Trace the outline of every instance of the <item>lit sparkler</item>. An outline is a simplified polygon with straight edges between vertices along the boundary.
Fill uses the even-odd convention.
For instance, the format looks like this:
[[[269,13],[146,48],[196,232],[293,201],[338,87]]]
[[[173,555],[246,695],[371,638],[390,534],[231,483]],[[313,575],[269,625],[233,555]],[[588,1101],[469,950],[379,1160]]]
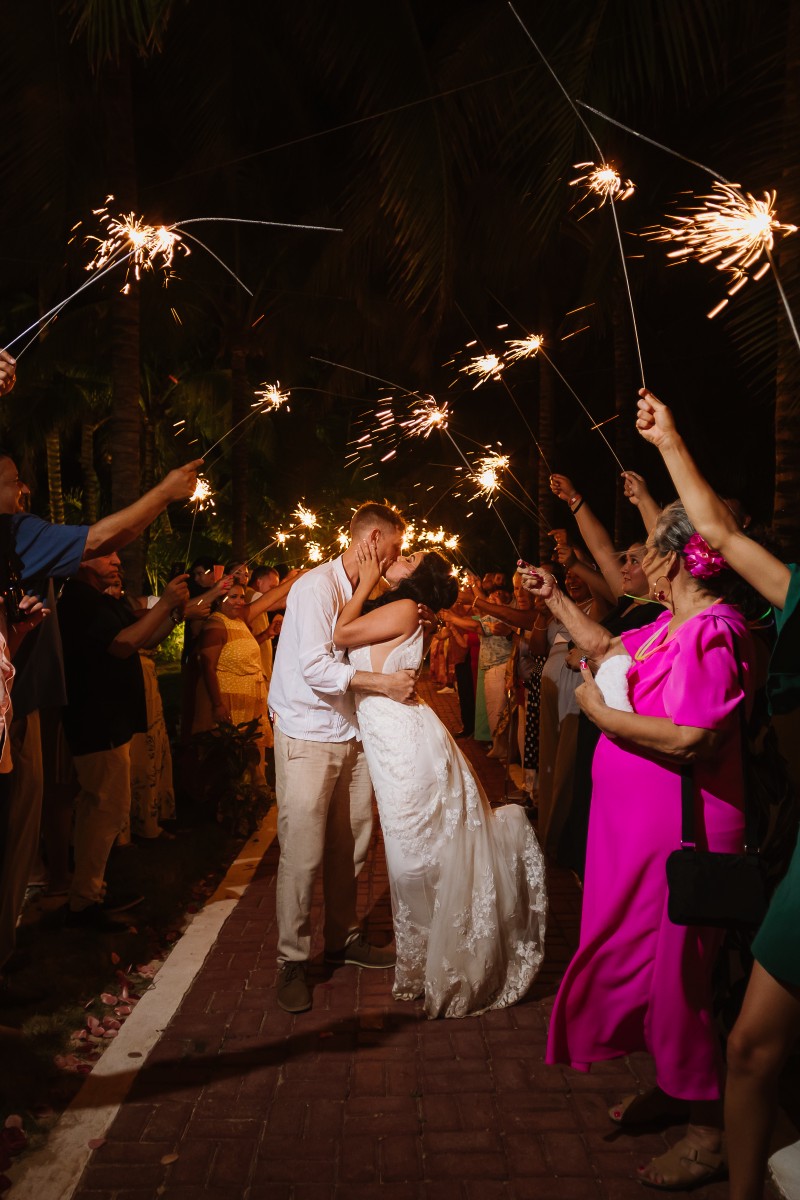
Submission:
[[[477,381],[472,389],[475,390],[489,379],[499,380],[504,365],[503,360],[498,356],[492,353],[487,353],[473,358],[464,367],[460,368],[461,372],[470,375],[477,376]]]
[[[510,363],[529,358],[535,357],[543,345],[544,340],[542,336],[537,334],[531,334],[522,339],[509,340],[505,343],[509,348],[505,355],[506,362]]]
[[[570,181],[570,186],[578,187],[583,186],[583,193],[576,203],[589,202],[590,206],[583,215],[585,215],[608,202],[624,201],[634,193],[635,185],[629,180],[623,180],[613,165],[602,161],[599,165],[592,162],[574,164],[576,170],[590,169],[577,178]]]
[[[300,503],[292,514],[297,520],[298,524],[308,529],[315,529],[318,525],[318,519],[317,515]]]
[[[92,235],[87,236],[87,241],[96,243],[95,255],[86,267],[87,271],[102,270],[123,256],[128,259],[137,280],[141,278],[142,271],[166,270],[165,282],[169,279],[176,250],[186,255],[191,252],[182,240],[180,234],[174,227],[156,226],[147,223],[133,213],[113,217],[106,206],[114,197],[109,196],[104,207],[94,211],[106,228],[106,236],[102,238]],[[122,290],[126,292],[129,288],[126,275],[126,282]]]
[[[321,545],[317,542],[313,541],[308,543],[306,550],[308,561],[312,563],[320,563],[323,559],[323,551]]]
[[[196,506],[196,511],[204,511],[210,507],[214,507],[214,501],[213,492],[210,483],[205,477],[198,475],[195,490],[189,498],[189,503],[194,503]]]
[[[653,240],[678,243],[678,248],[667,253],[668,257],[678,260],[693,258],[702,263],[712,262],[717,269],[729,274],[728,296],[734,295],[749,279],[758,280],[770,269],[770,258],[777,233],[783,236],[797,232],[797,226],[780,223],[775,212],[776,192],[765,192],[763,200],[759,200],[742,190],[739,184],[715,181],[710,194],[697,198],[701,205],[684,216],[674,215],[671,225],[659,226],[645,232]],[[722,301],[708,316],[716,315],[728,301]],[[755,269],[763,255],[768,259]]]
[[[399,423],[409,435],[415,435],[427,438],[436,429],[447,430],[449,418],[449,410],[446,402],[437,403],[433,396],[421,397],[422,403],[414,407],[409,418]]]
[[[350,537],[349,532],[340,527],[337,531],[336,540],[340,551],[343,551],[347,549],[350,543]]]
[[[478,494],[487,498],[496,494],[501,488],[500,472],[508,468],[509,464],[509,459],[507,455],[495,453],[483,457],[478,461],[477,468],[470,476],[472,482],[478,486],[479,490]]]
[[[256,402],[261,406],[268,409],[277,410],[289,400],[290,396],[289,392],[281,392],[280,387],[280,380],[273,384],[262,384],[261,388],[255,392]]]

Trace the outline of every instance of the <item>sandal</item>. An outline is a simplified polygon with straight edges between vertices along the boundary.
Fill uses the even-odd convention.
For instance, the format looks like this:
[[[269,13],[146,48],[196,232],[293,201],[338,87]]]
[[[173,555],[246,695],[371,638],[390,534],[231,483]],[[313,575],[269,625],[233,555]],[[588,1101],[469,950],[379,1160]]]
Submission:
[[[664,1154],[651,1160],[647,1167],[638,1168],[639,1181],[645,1186],[664,1191],[682,1191],[694,1189],[727,1177],[727,1163],[724,1151],[715,1152],[693,1146],[687,1138],[683,1138]],[[654,1169],[663,1181],[659,1182],[645,1176],[642,1172]]]
[[[689,1104],[669,1096],[658,1087],[654,1087],[646,1092],[627,1095],[623,1099],[608,1110],[609,1119],[624,1128],[632,1128],[659,1122],[677,1123],[688,1120],[689,1112]]]

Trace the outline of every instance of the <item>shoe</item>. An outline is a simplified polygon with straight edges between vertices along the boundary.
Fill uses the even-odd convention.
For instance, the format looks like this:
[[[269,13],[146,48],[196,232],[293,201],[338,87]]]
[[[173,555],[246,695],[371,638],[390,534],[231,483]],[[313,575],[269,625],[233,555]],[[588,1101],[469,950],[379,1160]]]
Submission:
[[[690,1190],[727,1178],[728,1171],[725,1151],[715,1152],[695,1147],[685,1136],[663,1155],[653,1158],[647,1166],[637,1168],[639,1181],[650,1188],[666,1191]],[[659,1176],[658,1180],[646,1174],[648,1170]]]
[[[437,694],[455,694],[455,688],[449,686],[445,686],[437,690]]]
[[[306,964],[302,962],[288,962],[281,964],[276,985],[277,992],[276,997],[278,1006],[284,1011],[290,1013],[299,1013],[309,1010],[312,1006],[312,996],[306,980]]]
[[[113,931],[118,932],[125,928],[127,924],[123,918],[117,918],[110,912],[106,911],[101,903],[93,903],[81,910],[73,910],[67,906],[65,921],[66,928],[90,929],[109,932]]]
[[[474,730],[468,731],[463,729],[453,735],[456,740],[470,738],[473,736]]]
[[[359,934],[343,948],[337,951],[325,951],[325,962],[334,965],[352,964],[361,968],[372,969],[383,969],[393,967],[397,961],[395,951],[389,948],[381,948],[374,946],[367,942],[363,934]]]
[[[143,902],[144,896],[137,892],[107,892],[100,903],[103,910],[109,914],[121,913],[133,908]]]

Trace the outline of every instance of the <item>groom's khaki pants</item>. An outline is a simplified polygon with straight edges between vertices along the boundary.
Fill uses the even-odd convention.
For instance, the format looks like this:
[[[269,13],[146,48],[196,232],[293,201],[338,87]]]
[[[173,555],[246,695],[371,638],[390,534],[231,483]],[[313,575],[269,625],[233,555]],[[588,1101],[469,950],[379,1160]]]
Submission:
[[[356,912],[357,878],[365,862],[372,831],[372,787],[361,742],[332,743],[294,739],[281,732],[276,723],[274,733],[280,855],[277,877],[278,962],[306,961],[310,958],[312,893],[318,871],[322,866],[325,913],[324,938],[326,950],[339,950],[360,931]]]

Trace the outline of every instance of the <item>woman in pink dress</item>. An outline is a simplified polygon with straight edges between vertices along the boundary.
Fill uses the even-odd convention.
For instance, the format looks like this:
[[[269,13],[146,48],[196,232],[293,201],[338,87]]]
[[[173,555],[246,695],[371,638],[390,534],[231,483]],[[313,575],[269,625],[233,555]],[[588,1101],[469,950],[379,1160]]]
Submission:
[[[664,510],[650,534],[643,566],[652,594],[668,608],[654,623],[613,638],[574,607],[545,571],[529,575],[529,589],[544,598],[594,664],[604,663],[603,673],[627,670],[627,695],[613,700],[633,711],[610,706],[587,668],[577,696],[582,709],[602,731],[593,763],[593,785],[580,942],[560,987],[552,1015],[546,1061],[588,1072],[590,1064],[645,1050],[654,1056],[658,1088],[644,1096],[628,1097],[609,1113],[626,1126],[687,1108],[690,1122],[684,1139],[640,1171],[641,1182],[664,1189],[699,1185],[724,1174],[721,1125],[721,1058],[712,1015],[712,972],[723,934],[719,930],[672,925],[667,915],[666,857],[679,846],[681,834],[681,766],[690,763],[694,778],[698,848],[740,853],[743,843],[743,797],[738,705],[752,693],[752,647],[744,615],[723,598],[743,582],[710,553],[689,522],[682,505],[675,503]],[[610,698],[614,691],[600,678]]]

